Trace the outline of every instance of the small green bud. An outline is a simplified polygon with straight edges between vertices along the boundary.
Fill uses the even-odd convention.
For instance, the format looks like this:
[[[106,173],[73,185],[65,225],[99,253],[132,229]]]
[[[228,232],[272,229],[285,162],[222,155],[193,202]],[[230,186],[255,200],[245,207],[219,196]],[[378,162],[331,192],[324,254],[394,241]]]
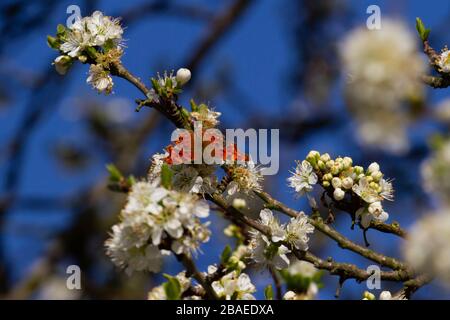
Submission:
[[[330,160],[326,162],[326,165],[328,169],[331,169],[334,165],[334,160]]]
[[[328,188],[330,186],[330,182],[328,181],[323,181],[322,183],[323,187]]]
[[[359,175],[363,173],[364,171],[363,167],[359,166],[355,166],[353,167],[355,174]]]
[[[379,179],[381,179],[383,175],[381,171],[376,171],[378,172],[373,172],[371,175],[371,176],[374,180],[375,181],[377,182],[381,180]]]
[[[351,167],[353,163],[353,160],[349,157],[344,157],[343,161],[344,167],[344,169],[347,169]]]
[[[364,299],[369,300],[375,300],[375,295],[367,291],[365,291],[363,295]]]
[[[326,169],[326,166],[324,161],[320,160],[319,159],[317,165],[320,170],[323,171]]]

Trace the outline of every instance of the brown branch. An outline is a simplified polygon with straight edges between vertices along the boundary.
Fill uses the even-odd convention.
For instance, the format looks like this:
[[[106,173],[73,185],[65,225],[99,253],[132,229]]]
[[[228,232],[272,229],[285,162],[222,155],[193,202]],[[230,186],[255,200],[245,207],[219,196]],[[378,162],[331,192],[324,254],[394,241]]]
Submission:
[[[433,76],[426,75],[422,75],[422,81],[426,84],[434,88],[446,88],[450,86],[450,78],[437,77]]]
[[[339,276],[340,278],[347,279],[354,279],[360,282],[368,279],[373,274],[357,267],[356,265],[348,263],[341,263],[328,260],[326,261],[319,258],[310,252],[309,251],[305,252],[291,248],[294,254],[298,259],[310,262],[319,269],[329,271],[330,274]],[[212,201],[238,218],[244,223],[249,226],[265,235],[270,236],[270,233],[266,226],[262,225],[258,222],[242,214],[232,206],[228,206],[222,196],[218,194],[213,194],[207,198]],[[382,280],[393,281],[407,281],[412,279],[412,273],[408,270],[399,269],[401,270],[389,271],[383,271],[379,274]],[[284,245],[288,246],[290,245],[286,244]]]
[[[353,242],[325,223],[323,222],[321,218],[314,218],[308,217],[309,222],[319,231],[334,240],[341,248],[350,250],[358,254],[383,266],[385,266],[395,270],[407,270],[408,268],[405,264],[393,258],[383,255],[361,246]],[[297,211],[286,206],[279,201],[274,199],[266,192],[256,192],[257,195],[268,204],[269,208],[282,212],[291,217],[297,217],[300,213]]]
[[[268,269],[272,277],[274,283],[276,295],[276,299],[278,300],[282,300],[282,285],[279,277],[276,270],[271,266],[269,266]]]
[[[177,259],[183,264],[187,271],[187,275],[192,277],[202,286],[205,291],[206,295],[209,299],[218,300],[218,297],[216,293],[209,282],[208,282],[206,278],[202,273],[198,271],[192,258],[185,254],[178,254],[180,255],[176,255]]]

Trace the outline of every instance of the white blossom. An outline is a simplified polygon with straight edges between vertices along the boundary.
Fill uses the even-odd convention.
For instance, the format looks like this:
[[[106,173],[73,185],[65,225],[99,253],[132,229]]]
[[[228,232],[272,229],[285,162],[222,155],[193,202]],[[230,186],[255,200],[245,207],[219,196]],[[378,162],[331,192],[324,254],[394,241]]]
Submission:
[[[264,235],[257,231],[253,231],[252,234],[252,238],[250,244],[251,252],[251,256],[254,261],[258,264],[265,266],[272,266],[278,269],[283,269],[289,267],[289,260],[287,256],[286,256],[290,251],[286,246],[282,245],[277,245],[272,242]]]
[[[380,197],[377,191],[372,188],[366,177],[363,177],[359,179],[358,184],[354,184],[352,188],[353,192],[355,193],[362,199],[369,204],[380,200]]]
[[[391,180],[381,179],[379,183],[380,187],[381,187],[381,191],[379,194],[382,198],[389,201],[393,201],[393,195],[394,191]]]
[[[224,298],[227,300],[235,299],[233,300],[255,300],[255,297],[251,294],[256,291],[256,287],[251,283],[251,279],[247,274],[243,273],[239,274],[235,271],[229,273],[224,276],[220,280],[212,282],[212,287],[218,296],[220,298]]]
[[[436,149],[422,164],[421,171],[423,181],[423,185],[426,191],[436,196],[444,205],[448,206],[450,203],[450,140],[445,140],[443,145]]]
[[[86,81],[89,84],[100,93],[103,92],[107,94],[111,93],[113,86],[113,81],[108,71],[104,70],[103,66],[99,65],[95,65],[93,63],[90,67],[89,71],[89,75]]]
[[[263,209],[260,213],[260,218],[261,224],[265,226],[269,229],[271,236],[271,241],[276,242],[284,240],[286,232],[280,224],[278,220],[274,217],[272,211],[268,209]]]
[[[377,201],[370,204],[366,207],[363,207],[357,210],[355,216],[358,220],[359,217],[361,224],[364,228],[368,228],[372,220],[383,222],[387,220],[389,216],[387,212],[384,211],[382,207],[381,202]]]
[[[382,148],[388,151],[398,153],[406,151],[409,146],[407,134],[407,128],[412,118],[405,104],[422,99],[424,95],[424,86],[419,80],[421,75],[426,73],[427,65],[420,53],[416,35],[401,22],[384,17],[382,29],[376,30],[368,30],[365,25],[352,30],[340,45],[340,54],[342,58],[344,72],[348,78],[345,88],[345,95],[348,107],[358,122],[358,132],[357,137],[364,143],[370,146]]]
[[[258,191],[262,190],[261,184],[263,177],[260,171],[256,166],[253,161],[247,161],[243,164],[239,164],[235,166],[232,170],[232,181],[228,184],[227,189],[227,194],[232,195],[238,192],[242,192],[247,194],[251,191]]]
[[[295,189],[295,193],[296,192],[302,195],[308,192],[312,191],[313,187],[317,182],[318,178],[315,172],[313,172],[313,168],[308,161],[304,160],[304,161],[298,163],[292,176],[288,178],[289,186]]]
[[[161,268],[163,255],[157,247],[143,243],[141,238],[134,233],[134,228],[124,223],[113,226],[112,231],[111,238],[106,242],[107,252],[113,262],[118,266],[125,269],[126,273],[130,275],[135,271],[140,271],[159,272]]]
[[[450,286],[450,245],[450,212],[447,208],[435,213],[428,213],[412,227],[407,240],[404,246],[404,256],[408,263],[418,272],[424,272],[431,273],[437,276],[445,285]]]
[[[439,60],[438,58],[437,64],[442,72],[446,73],[450,73],[450,50],[446,49],[439,55]]]
[[[286,225],[286,241],[294,246],[296,249],[305,251],[308,250],[309,234],[314,232],[314,227],[310,224],[306,215],[302,211],[295,218],[291,218],[290,222]]]
[[[87,47],[101,46],[105,45],[110,40],[114,46],[120,46],[122,38],[123,30],[120,25],[118,20],[104,15],[99,11],[95,11],[92,16],[84,17],[81,19],[77,19],[73,25],[68,28],[62,44],[60,50],[72,57],[78,57]]]
[[[191,112],[191,116],[194,120],[199,121],[201,121],[204,127],[213,128],[211,127],[216,127],[219,123],[218,119],[221,115],[221,113],[219,112],[213,111],[208,108],[205,106],[201,106],[198,111],[195,111]]]

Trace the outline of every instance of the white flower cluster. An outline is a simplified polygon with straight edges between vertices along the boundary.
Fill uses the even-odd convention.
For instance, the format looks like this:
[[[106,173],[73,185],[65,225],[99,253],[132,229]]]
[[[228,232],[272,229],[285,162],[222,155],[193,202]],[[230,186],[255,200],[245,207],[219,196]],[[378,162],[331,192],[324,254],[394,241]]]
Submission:
[[[408,148],[407,127],[411,119],[406,108],[402,108],[402,104],[420,101],[424,94],[424,85],[419,81],[420,75],[426,72],[427,65],[419,52],[415,35],[403,24],[384,17],[382,29],[378,30],[370,30],[365,27],[360,27],[350,32],[340,45],[340,51],[342,58],[344,71],[349,79],[345,88],[347,104],[357,121],[359,130],[359,138],[366,144],[382,148],[392,152],[403,152]]]
[[[450,211],[447,207],[438,212],[428,214],[414,225],[404,246],[404,256],[408,263],[419,272],[425,272],[434,274],[447,285],[450,286],[450,231]]]
[[[260,213],[260,223],[269,229],[270,237],[263,234],[258,231],[253,231],[250,246],[252,250],[252,258],[256,263],[264,265],[272,266],[278,269],[283,269],[288,267],[290,262],[287,256],[290,251],[282,242],[286,243],[298,250],[307,251],[308,247],[309,238],[308,234],[313,233],[314,227],[308,222],[308,218],[304,213],[300,213],[296,218],[291,218],[290,222],[286,225],[280,223],[273,215],[272,211],[268,209],[263,209]]]
[[[198,199],[196,195],[178,192],[173,190],[168,190],[160,186],[157,181],[152,182],[140,181],[133,185],[129,194],[127,203],[120,215],[121,222],[113,227],[110,239],[106,241],[107,253],[116,265],[126,269],[127,273],[145,270],[155,272],[159,271],[162,261],[162,256],[170,252],[166,250],[159,250],[158,246],[167,239],[171,250],[177,254],[183,253],[190,254],[198,249],[201,243],[209,240],[210,232],[207,227],[209,223],[201,224],[199,218],[209,217],[209,207],[206,201]]]
[[[290,186],[300,194],[311,191],[313,184],[320,183],[324,189],[328,191],[336,201],[344,201],[346,195],[357,195],[362,201],[363,205],[356,213],[356,218],[359,218],[363,227],[367,228],[372,220],[384,222],[388,219],[388,215],[383,209],[381,202],[383,200],[393,200],[393,190],[392,183],[384,178],[379,166],[376,162],[370,164],[366,171],[362,166],[353,166],[353,160],[349,157],[339,157],[333,160],[328,153],[321,154],[316,151],[310,151],[306,157],[297,168],[293,176],[288,179]]]
[[[75,21],[72,25],[67,28],[60,26],[56,38],[49,37],[49,43],[54,49],[58,49],[62,54],[55,59],[54,64],[57,72],[65,75],[75,58],[84,63],[90,59],[95,61],[95,64],[91,64],[87,81],[95,89],[100,92],[110,93],[112,91],[113,81],[109,72],[96,56],[98,52],[105,56],[107,60],[118,59],[121,55],[122,37],[123,31],[119,19],[115,19],[108,16],[104,16],[101,11],[96,11],[90,16],[84,17]]]
[[[110,46],[120,46],[122,39],[123,30],[119,23],[121,20],[105,16],[99,11],[95,11],[92,16],[84,17],[81,19],[77,19],[68,30],[63,40],[60,50],[73,58],[78,57],[83,54],[83,51],[89,47],[101,47],[107,44]]]
[[[422,165],[421,172],[425,188],[430,194],[437,195],[444,205],[449,206],[450,204],[450,141],[449,139],[442,142],[428,159],[426,159]]]
[[[212,283],[212,287],[216,293],[219,298],[223,298],[227,300],[255,300],[255,297],[251,294],[256,291],[256,287],[252,283],[250,278],[247,274],[243,273],[238,273],[236,270],[225,275],[219,280]]]
[[[438,58],[437,64],[441,72],[446,73],[450,73],[450,50],[447,49],[449,48],[445,48],[441,54],[439,56],[439,60]]]

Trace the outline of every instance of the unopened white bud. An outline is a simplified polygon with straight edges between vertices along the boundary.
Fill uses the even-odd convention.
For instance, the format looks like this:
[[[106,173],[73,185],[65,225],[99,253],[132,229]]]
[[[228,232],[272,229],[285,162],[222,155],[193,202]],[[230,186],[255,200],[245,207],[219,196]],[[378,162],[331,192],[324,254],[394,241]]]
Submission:
[[[284,300],[295,300],[296,298],[296,293],[292,291],[288,291],[284,294],[283,299]]]
[[[368,168],[368,172],[371,174],[375,172],[376,172],[380,171],[380,167],[378,163],[374,162],[370,164]]]
[[[341,189],[340,188],[336,188],[333,193],[333,195],[334,199],[338,201],[342,200],[345,196],[345,192]]]
[[[351,189],[353,185],[353,179],[351,177],[347,177],[342,180],[342,186],[346,189]]]
[[[181,68],[177,70],[176,77],[177,83],[181,86],[182,86],[188,82],[191,78],[191,73],[189,69],[185,68]]]
[[[380,293],[379,299],[382,300],[391,300],[392,296],[391,292],[389,291],[384,291]]]
[[[336,177],[334,177],[331,182],[333,187],[333,188],[337,189],[335,188],[341,188],[342,184],[342,182],[340,178]]]
[[[59,55],[54,61],[55,68],[57,72],[61,75],[65,75],[67,72],[72,62],[72,60],[69,56],[63,55]]]
[[[239,198],[235,198],[234,200],[233,198],[232,206],[236,209],[240,210],[246,208],[246,201],[243,199]]]

